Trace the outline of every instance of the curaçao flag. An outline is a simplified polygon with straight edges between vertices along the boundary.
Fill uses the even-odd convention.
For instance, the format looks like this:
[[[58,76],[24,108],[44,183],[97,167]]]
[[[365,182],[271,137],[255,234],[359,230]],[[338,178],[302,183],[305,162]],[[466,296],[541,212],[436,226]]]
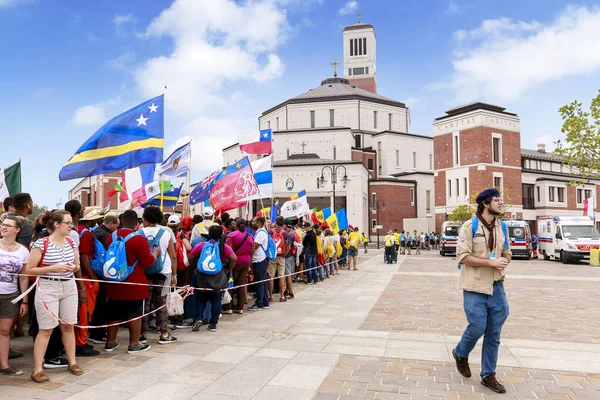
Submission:
[[[65,164],[59,174],[60,181],[86,177],[129,169],[144,164],[163,162],[164,132],[164,96],[162,95],[145,102],[115,117],[106,123],[87,140]]]
[[[217,178],[210,192],[210,203],[215,210],[219,210],[224,208],[224,206],[230,205],[241,201],[259,192],[259,188],[254,176],[248,157],[244,158],[236,162],[222,171]]]

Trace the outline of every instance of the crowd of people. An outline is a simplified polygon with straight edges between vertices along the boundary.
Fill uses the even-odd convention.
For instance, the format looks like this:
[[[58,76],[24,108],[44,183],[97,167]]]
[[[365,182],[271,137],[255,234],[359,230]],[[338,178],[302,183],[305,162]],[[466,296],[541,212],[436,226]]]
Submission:
[[[396,261],[398,254],[405,255],[411,255],[412,249],[415,249],[415,254],[420,255],[422,250],[438,250],[441,243],[441,235],[435,232],[417,234],[416,229],[412,235],[409,231],[404,231],[399,232],[397,228],[392,231],[390,229],[384,239],[385,255],[385,262],[389,264]]]
[[[158,207],[146,206],[141,218],[131,209],[118,216],[102,214],[102,210],[95,207],[83,207],[78,200],[68,200],[63,209],[43,212],[32,222],[27,218],[33,213],[33,200],[29,194],[21,193],[4,200],[4,213],[0,218],[0,375],[22,375],[23,371],[10,366],[9,359],[21,357],[22,353],[10,349],[10,336],[25,336],[23,321],[29,319],[29,333],[34,339],[32,380],[41,384],[50,380],[44,369],[65,368],[74,375],[83,375],[83,370],[77,363],[77,357],[96,357],[101,353],[94,345],[101,345],[106,353],[121,347],[117,335],[120,326],[126,325],[129,334],[127,352],[133,355],[151,348],[150,334],[156,332],[159,346],[175,343],[174,329],[190,329],[198,332],[202,326],[215,333],[221,315],[267,310],[277,294],[281,303],[294,299],[294,283],[314,284],[339,274],[339,269],[356,270],[359,246],[367,252],[368,239],[356,228],[335,233],[323,225],[277,217],[274,222],[258,216],[250,220],[230,218],[226,212],[216,219],[211,207],[205,207],[201,216],[181,218],[177,215],[164,215]],[[124,249],[128,273],[122,283],[104,279],[97,267],[120,248]],[[174,287],[184,287],[188,285],[197,289],[183,301],[183,314],[170,316],[166,306]],[[200,268],[210,250],[219,256],[223,268],[213,275]],[[276,245],[276,256],[268,257],[270,240]]]

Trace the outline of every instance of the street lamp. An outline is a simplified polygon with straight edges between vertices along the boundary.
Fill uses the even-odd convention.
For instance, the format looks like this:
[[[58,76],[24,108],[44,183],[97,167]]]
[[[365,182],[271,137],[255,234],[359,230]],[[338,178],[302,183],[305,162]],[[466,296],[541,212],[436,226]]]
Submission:
[[[335,190],[337,182],[338,170],[343,169],[344,176],[340,179],[345,189],[347,184],[350,180],[347,175],[347,171],[344,165],[339,165],[337,166],[326,166],[322,168],[321,174],[320,178],[317,178],[317,188],[321,188],[324,187],[327,181],[325,179],[324,173],[326,169],[329,169],[330,173],[333,190],[333,206],[332,213],[335,213]]]
[[[380,223],[379,214],[379,210],[381,207],[384,212],[385,210],[385,202],[381,200],[379,200],[376,205],[376,209],[377,229],[377,249],[380,249],[380,227],[382,226]]]

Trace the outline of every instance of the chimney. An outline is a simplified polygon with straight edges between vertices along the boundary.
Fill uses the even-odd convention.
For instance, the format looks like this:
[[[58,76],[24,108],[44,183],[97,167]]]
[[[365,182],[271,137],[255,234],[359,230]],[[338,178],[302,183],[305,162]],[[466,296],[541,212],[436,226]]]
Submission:
[[[541,153],[546,153],[546,144],[542,143],[538,143],[537,146],[537,151]]]

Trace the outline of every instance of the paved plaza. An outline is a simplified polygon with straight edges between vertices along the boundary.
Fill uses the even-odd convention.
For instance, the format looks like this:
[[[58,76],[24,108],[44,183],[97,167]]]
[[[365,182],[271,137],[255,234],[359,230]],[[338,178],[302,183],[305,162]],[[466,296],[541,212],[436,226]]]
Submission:
[[[507,395],[496,395],[478,382],[480,346],[470,355],[473,378],[465,379],[456,372],[450,353],[466,325],[460,291],[457,287],[458,272],[455,260],[426,251],[420,256],[400,256],[397,264],[384,265],[382,251],[370,250],[367,255],[360,254],[359,271],[341,271],[340,275],[316,285],[297,285],[296,298],[285,303],[274,302],[269,311],[223,316],[216,332],[181,330],[173,332],[180,342],[166,346],[157,345],[157,334],[148,336],[152,349],[142,355],[127,355],[125,345],[111,353],[103,353],[98,357],[78,360],[86,372],[82,377],[75,377],[63,370],[49,370],[50,383],[40,385],[30,381],[32,338],[21,338],[12,341],[13,348],[26,352],[26,357],[14,361],[14,365],[26,371],[22,377],[0,378],[0,398],[79,399],[199,399],[208,400],[265,399],[289,400],[365,398],[376,399],[600,399],[600,269],[585,264],[565,265],[556,262],[514,260],[507,270],[506,290],[511,312],[503,331],[498,370],[498,378],[507,388]],[[122,344],[128,343],[124,329],[120,334]]]

